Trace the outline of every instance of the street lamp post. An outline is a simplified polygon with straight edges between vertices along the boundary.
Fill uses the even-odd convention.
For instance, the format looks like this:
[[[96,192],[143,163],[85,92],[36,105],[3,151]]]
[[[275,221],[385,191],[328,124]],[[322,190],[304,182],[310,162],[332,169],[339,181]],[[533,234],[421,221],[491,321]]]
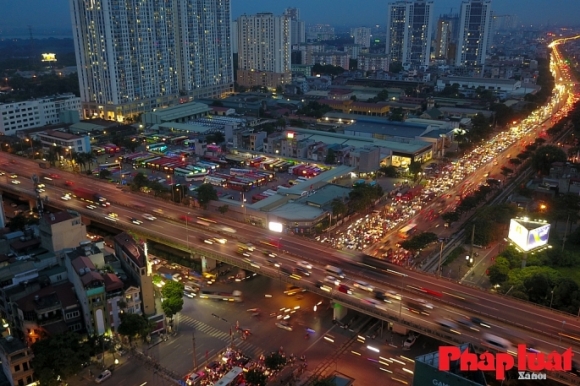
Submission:
[[[172,201],[176,202],[175,201],[174,194],[173,177],[171,175],[167,175],[167,179],[171,180],[170,181],[170,185]]]
[[[188,252],[190,251],[189,244],[189,239],[188,226],[188,222],[189,216],[191,212],[187,212],[186,219],[185,217],[186,233],[186,243]]]
[[[27,138],[25,138],[25,141],[30,143],[31,153],[31,158],[34,158],[34,156],[33,141],[31,139]]]
[[[549,308],[551,309],[552,307],[553,300],[554,290],[551,290],[551,299]]]
[[[444,240],[441,239],[440,242],[439,260],[438,269],[438,275],[440,279],[442,275],[442,251],[443,253]]]

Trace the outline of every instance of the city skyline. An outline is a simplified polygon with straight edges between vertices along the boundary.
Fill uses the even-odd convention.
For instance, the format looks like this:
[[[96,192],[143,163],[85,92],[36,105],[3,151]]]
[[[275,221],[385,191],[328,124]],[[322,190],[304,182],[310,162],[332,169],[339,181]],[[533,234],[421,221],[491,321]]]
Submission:
[[[280,16],[287,7],[296,7],[300,9],[301,19],[310,24],[321,23],[331,24],[335,26],[386,26],[388,0],[366,0],[367,7],[361,10],[360,3],[341,0],[319,0],[315,2],[302,0],[274,3],[264,0],[245,1],[241,0],[232,0],[232,20],[245,13],[272,12]],[[39,0],[22,0],[16,3],[3,4],[0,19],[0,36],[8,37],[17,36],[28,36],[28,26],[32,26],[32,32],[42,36],[51,36],[51,32],[61,37],[63,31],[71,31],[71,20],[68,0],[53,0],[49,3]],[[579,23],[575,17],[580,11],[580,3],[576,0],[555,0],[551,2],[544,0],[496,0],[491,3],[494,14],[515,14],[521,24],[556,25],[574,25]],[[436,17],[445,13],[459,13],[461,0],[435,0],[434,5]]]

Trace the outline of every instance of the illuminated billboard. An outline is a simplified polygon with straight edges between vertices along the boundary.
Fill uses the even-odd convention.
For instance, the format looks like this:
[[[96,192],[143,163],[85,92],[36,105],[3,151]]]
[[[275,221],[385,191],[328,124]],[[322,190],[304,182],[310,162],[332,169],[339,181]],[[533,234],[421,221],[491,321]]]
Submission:
[[[275,232],[281,233],[283,230],[283,226],[281,223],[275,222],[269,222],[269,230]]]
[[[511,219],[508,238],[517,245],[516,246],[525,252],[538,248],[547,244],[549,239],[550,224],[544,222],[521,219]]]

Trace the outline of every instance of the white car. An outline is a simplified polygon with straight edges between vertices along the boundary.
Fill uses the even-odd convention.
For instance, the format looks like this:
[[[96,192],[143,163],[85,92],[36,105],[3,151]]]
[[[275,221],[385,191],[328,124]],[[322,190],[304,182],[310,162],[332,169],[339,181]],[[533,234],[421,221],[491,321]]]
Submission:
[[[340,285],[340,280],[332,276],[326,276],[324,279],[325,282],[330,283],[336,286]]]
[[[117,218],[109,216],[105,216],[105,220],[106,219],[112,222],[117,222]]]
[[[40,193],[45,192],[45,189],[41,188],[37,188],[36,191],[36,192]]]
[[[71,200],[71,196],[67,195],[65,195],[60,198],[65,201]]]
[[[107,370],[105,370],[95,378],[95,382],[97,383],[101,383],[112,376],[112,375],[111,371]]]
[[[275,323],[275,325],[279,328],[289,331],[293,331],[293,327],[287,322],[283,321],[280,321]]]
[[[133,224],[138,225],[140,225],[144,222],[135,218],[131,218],[130,220]],[[111,216],[111,217],[116,218],[115,216]]]
[[[11,174],[10,177],[11,179],[15,179],[19,177],[15,174]]]
[[[416,341],[418,337],[417,335],[411,333],[407,338],[403,344],[403,347],[407,349],[410,349]]]
[[[93,205],[87,205],[86,208],[92,210],[97,209],[97,206]]]
[[[300,267],[304,268],[308,270],[312,270],[312,268],[313,268],[311,264],[305,261],[300,261],[296,264]]]
[[[217,238],[213,238],[214,241],[220,244],[225,244],[227,241],[227,239],[223,238],[215,237]]]
[[[374,289],[374,287],[364,281],[356,280],[353,284],[354,287],[365,291],[372,292]]]
[[[14,184],[20,184],[20,181],[18,180],[12,180],[11,183]]]
[[[150,221],[152,221],[156,220],[156,217],[155,217],[150,214],[146,214],[148,213],[144,214],[143,213],[143,217]]]
[[[385,295],[391,298],[396,300],[400,300],[402,299],[401,295],[396,292],[392,290],[387,290],[385,293]]]

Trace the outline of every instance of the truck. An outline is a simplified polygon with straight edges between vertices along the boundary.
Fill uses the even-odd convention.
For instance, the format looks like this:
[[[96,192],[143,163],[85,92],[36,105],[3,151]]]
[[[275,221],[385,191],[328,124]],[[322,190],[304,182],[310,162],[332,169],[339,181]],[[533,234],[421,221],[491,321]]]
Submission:
[[[73,195],[79,199],[90,203],[99,205],[105,207],[110,205],[105,198],[98,193],[92,190],[84,188],[80,187],[73,189]]]
[[[409,329],[403,325],[402,324],[394,323],[392,325],[392,332],[398,334],[406,336],[409,332]]]
[[[201,290],[198,296],[201,299],[210,299],[227,301],[232,302],[242,302],[242,292],[238,290],[235,290],[231,292],[223,291]]]

